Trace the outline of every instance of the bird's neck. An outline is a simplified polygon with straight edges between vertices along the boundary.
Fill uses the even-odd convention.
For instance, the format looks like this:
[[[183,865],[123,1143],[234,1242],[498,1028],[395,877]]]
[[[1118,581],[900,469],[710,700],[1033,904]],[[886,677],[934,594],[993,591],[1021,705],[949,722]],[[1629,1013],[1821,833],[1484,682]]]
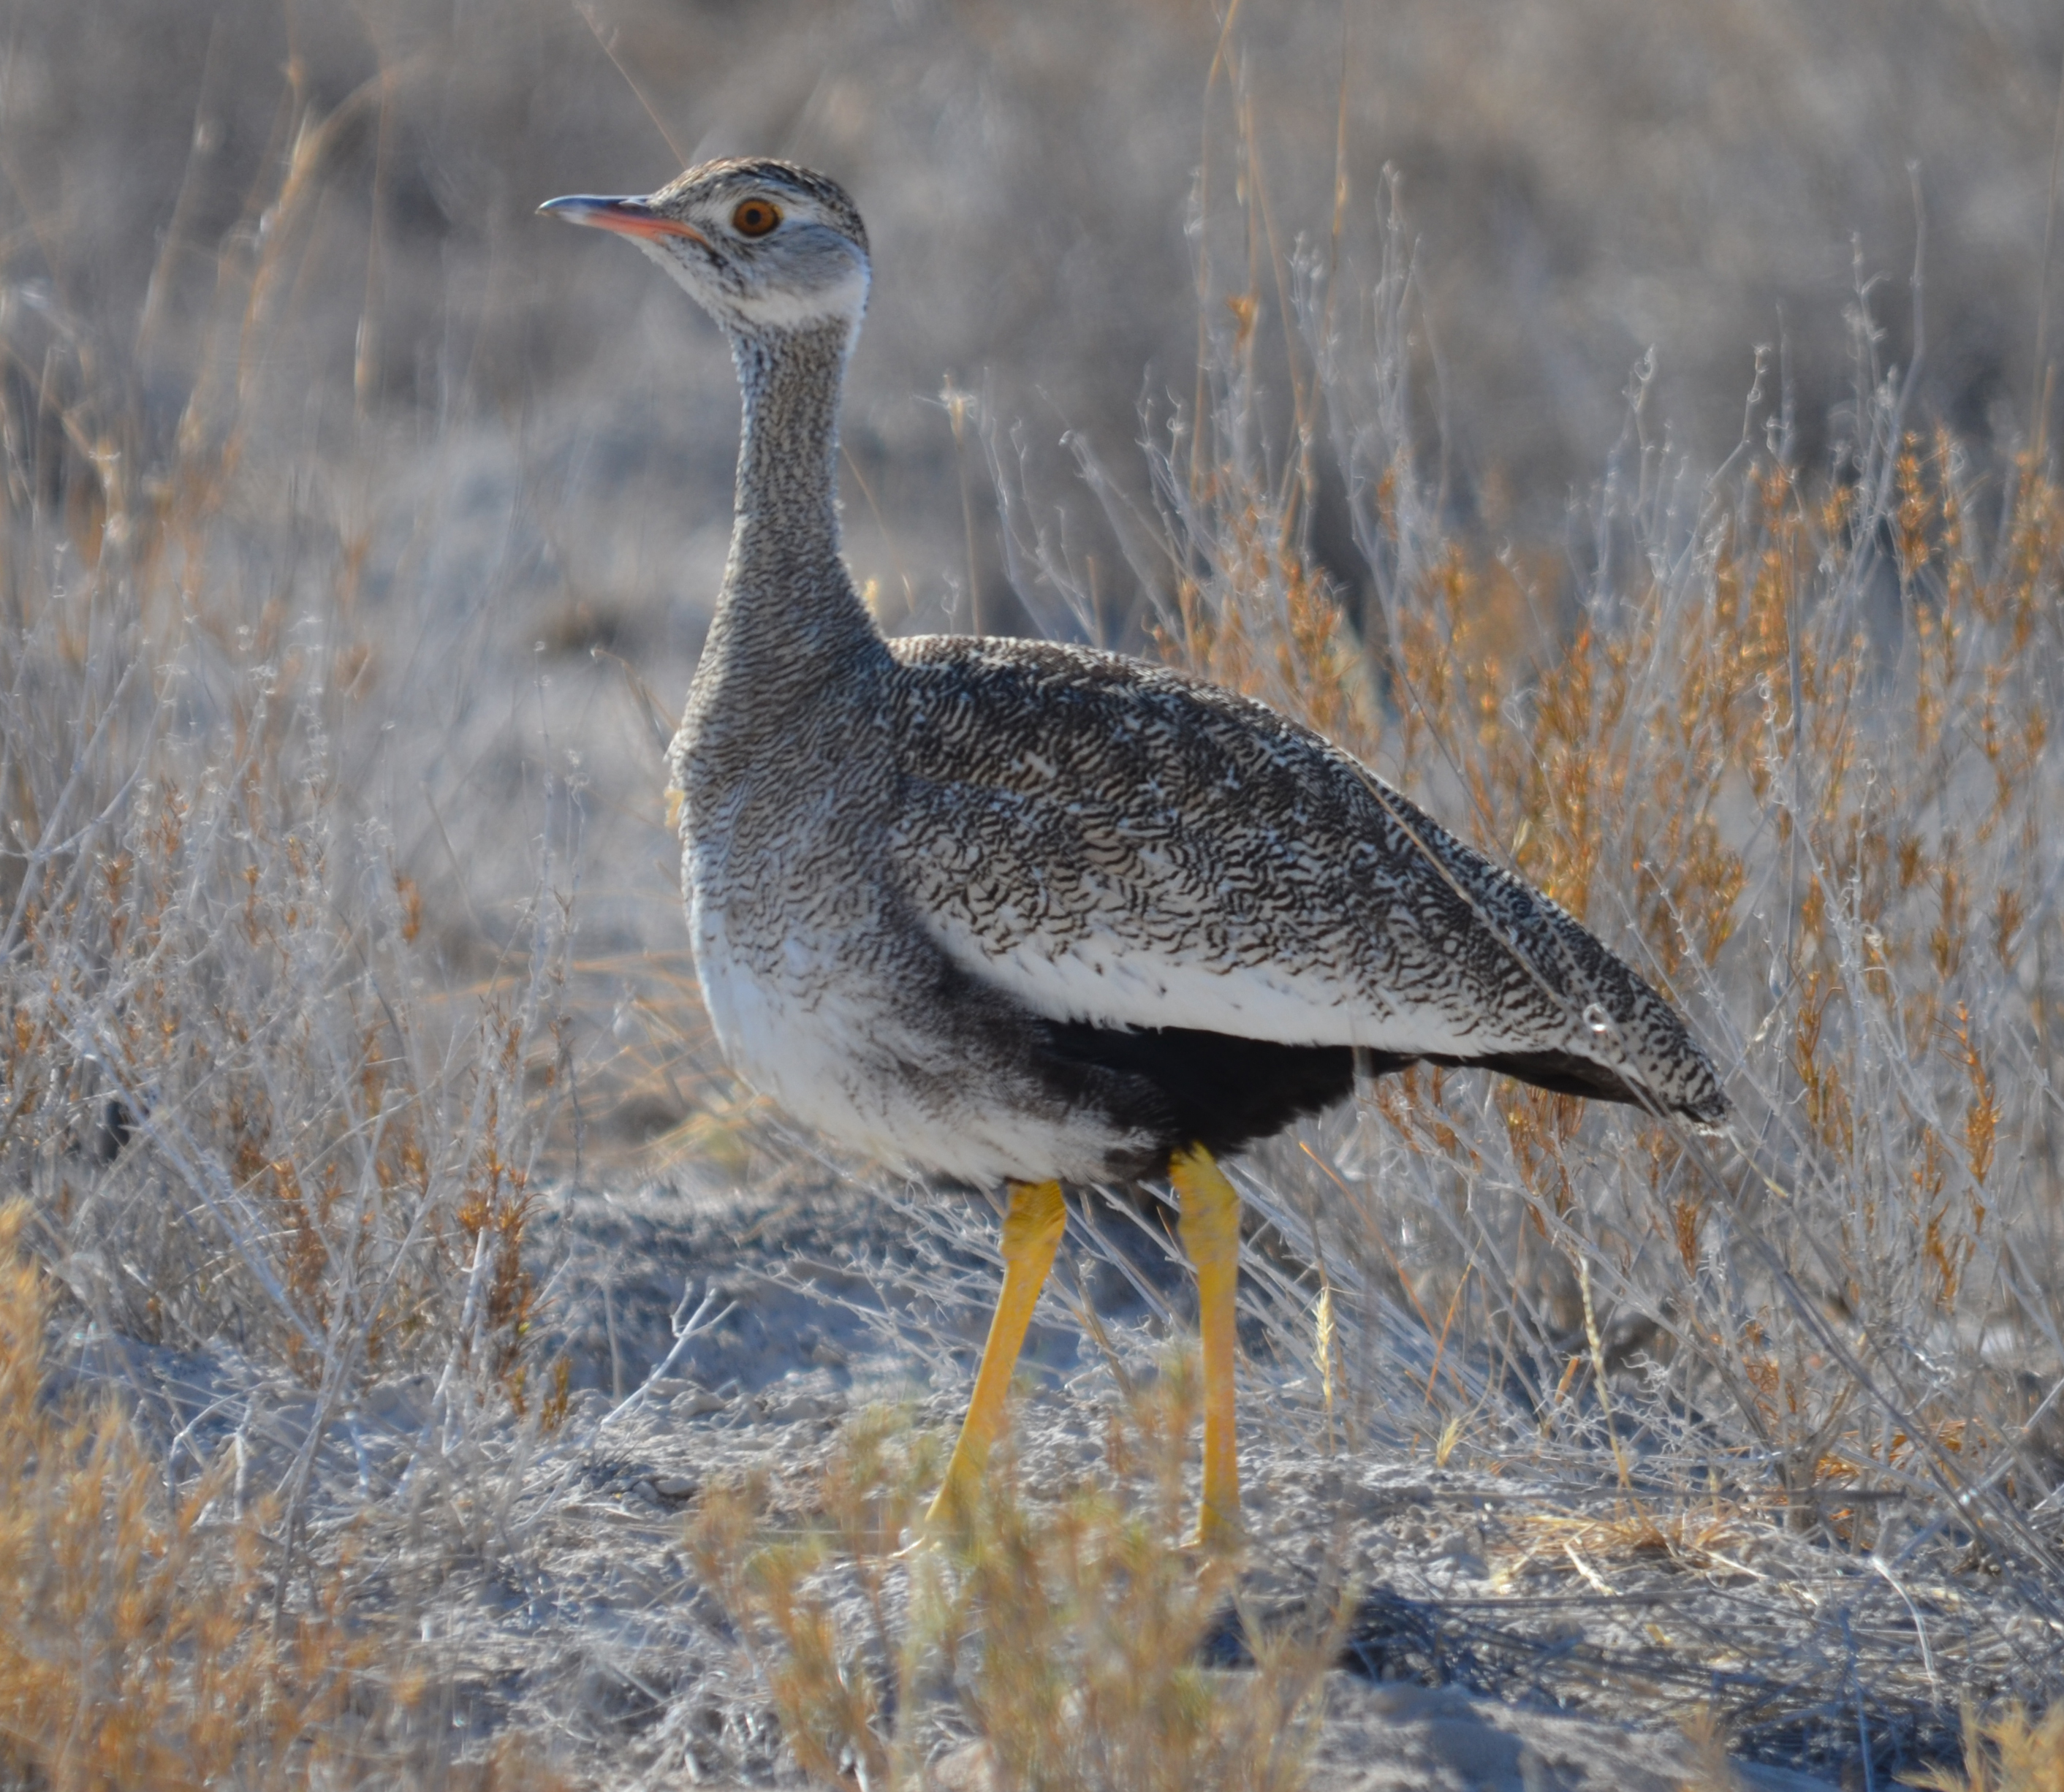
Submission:
[[[743,423],[736,485],[734,529],[723,591],[706,654],[714,650],[722,662],[764,679],[807,676],[828,662],[882,653],[881,638],[855,591],[842,559],[836,492],[837,421],[843,372],[852,333],[849,324],[836,320],[814,328],[734,337],[732,346],[743,397]]]

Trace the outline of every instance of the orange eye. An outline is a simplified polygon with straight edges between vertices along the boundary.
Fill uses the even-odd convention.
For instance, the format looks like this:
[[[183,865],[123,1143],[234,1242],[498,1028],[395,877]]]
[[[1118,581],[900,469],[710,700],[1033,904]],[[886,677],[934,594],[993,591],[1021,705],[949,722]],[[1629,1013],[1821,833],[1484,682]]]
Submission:
[[[772,202],[760,199],[748,199],[739,204],[733,211],[731,220],[732,227],[740,235],[749,238],[761,237],[771,232],[781,221],[781,211]]]

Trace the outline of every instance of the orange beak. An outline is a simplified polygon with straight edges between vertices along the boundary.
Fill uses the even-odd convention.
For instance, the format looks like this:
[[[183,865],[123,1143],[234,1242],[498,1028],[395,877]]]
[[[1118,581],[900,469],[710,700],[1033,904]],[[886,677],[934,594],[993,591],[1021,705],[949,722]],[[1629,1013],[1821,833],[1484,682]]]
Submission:
[[[573,195],[550,199],[538,208],[540,214],[550,214],[569,222],[647,239],[683,238],[709,246],[707,239],[691,227],[653,211],[643,198]]]

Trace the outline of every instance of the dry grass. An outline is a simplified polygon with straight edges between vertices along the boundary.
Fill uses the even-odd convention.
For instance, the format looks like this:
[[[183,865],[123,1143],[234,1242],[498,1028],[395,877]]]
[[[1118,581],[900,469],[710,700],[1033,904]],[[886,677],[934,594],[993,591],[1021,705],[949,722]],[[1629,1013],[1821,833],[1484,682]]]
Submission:
[[[2053,1708],[2038,1720],[2015,1702],[1989,1718],[1967,1710],[1965,1718],[1965,1752],[1961,1771],[1945,1767],[1917,1774],[1910,1782],[1939,1792],[2036,1792],[2057,1786],[2064,1777],[2064,1707]]]
[[[481,1440],[550,1432],[566,1411],[566,1371],[530,1348],[538,1289],[523,1242],[568,1058],[562,1014],[570,892],[546,845],[530,909],[478,977],[456,977],[427,932],[424,894],[362,786],[384,718],[363,702],[393,640],[363,604],[364,540],[335,534],[282,562],[248,508],[270,483],[246,428],[325,151],[346,111],[307,119],[263,205],[268,228],[223,263],[216,356],[198,369],[171,441],[157,444],[81,336],[14,312],[0,390],[0,1170],[14,1198],[5,1237],[6,1612],[0,1689],[10,1774],[37,1786],[542,1782],[516,1752],[453,1732],[430,1657],[394,1642],[392,1613],[360,1606],[353,1526],[321,1497],[322,1456],[366,1383],[415,1373],[433,1387],[422,1434],[425,1489],[462,1536],[485,1485]],[[248,1422],[208,1429],[236,1389],[266,1391],[299,1415],[283,1455],[270,1455]],[[191,1366],[154,1379],[139,1360]]]
[[[1187,1520],[1184,1469],[1198,1407],[1193,1364],[1182,1363],[1108,1421],[1106,1476],[1031,1495],[1008,1462],[998,1462],[979,1510],[959,1535],[911,1555],[902,1551],[933,1488],[940,1460],[931,1440],[877,1414],[856,1424],[796,1510],[768,1515],[766,1485],[728,1488],[704,1497],[691,1527],[695,1564],[760,1667],[798,1764],[814,1778],[850,1788],[923,1786],[942,1753],[994,1777],[984,1783],[1070,1792],[1210,1786],[1245,1792],[1288,1792],[1297,1784],[1314,1718],[1311,1707],[1339,1643],[1340,1621],[1325,1617],[1266,1633],[1248,1616],[1252,1672],[1215,1671],[1199,1657],[1232,1617],[1236,1577],[1227,1563],[1200,1560],[1177,1543]],[[869,1622],[855,1634],[826,1582],[857,1582]],[[978,1739],[955,1755],[954,1737]]]
[[[2064,501],[2046,462],[1968,443],[1917,412],[1860,286],[1853,308],[1855,384],[1824,462],[1798,465],[1784,421],[1759,381],[1734,456],[1709,475],[1671,453],[1635,385],[1623,437],[1562,565],[1469,541],[1442,511],[1413,348],[1432,328],[1397,219],[1362,302],[1343,303],[1340,240],[1306,240],[1200,295],[1211,344],[1205,415],[1168,420],[1157,463],[1159,548],[1107,482],[1118,526],[1131,529],[1167,656],[1310,719],[1582,918],[1673,997],[1716,1057],[1739,1113],[1723,1138],[1491,1080],[1413,1072],[1372,1089],[1359,1117],[1258,1158],[1248,1194],[1288,1258],[1260,1263],[1248,1295],[1279,1420],[1285,1379],[1304,1388],[1307,1446],[1429,1449],[1438,1464],[1606,1479],[1620,1498],[1610,1518],[1528,1520],[1594,1591],[1611,1593],[1587,1553],[1655,1549],[1682,1569],[1727,1570],[1721,1552],[1776,1525],[1820,1544],[1828,1569],[1916,1589],[1906,1663],[1873,1670],[1940,1708],[1945,1665],[1925,1640],[1973,1571],[1992,1577],[1997,1639],[1947,1673],[1974,1697],[2055,1672],[2043,1625],[2063,1586],[2046,1401],[2064,1375],[2058,1252],[2058,761],[2049,721],[2064,638]],[[1358,627],[1310,552],[1326,452],[1346,481],[1369,589]],[[1090,622],[1096,596],[1080,567],[1044,538],[1023,539],[1020,562],[1047,611]],[[1257,341],[1272,302],[1286,338],[1292,434],[1267,429]],[[1269,238],[1264,168],[1244,167],[1251,244]]]
[[[399,864],[386,818],[365,809],[356,786],[367,769],[353,692],[371,674],[376,630],[360,610],[361,543],[339,538],[299,570],[317,621],[288,604],[238,508],[248,490],[237,373],[260,361],[330,120],[311,123],[282,167],[265,239],[223,272],[240,324],[235,363],[201,369],[173,447],[156,471],[134,418],[109,411],[90,355],[50,347],[39,389],[17,381],[7,394],[13,534],[0,654],[0,787],[10,848],[0,859],[0,946],[10,972],[0,1009],[0,1153],[49,1243],[67,1250],[71,1292],[112,1335],[191,1346],[224,1331],[332,1395],[360,1370],[402,1361],[480,1379],[522,1411],[532,1394],[521,1351],[534,1291],[520,1248],[539,1146],[567,1057],[561,1011],[570,884],[554,888],[551,848],[524,928],[481,981],[455,985],[428,948],[421,887]],[[198,1234],[159,1194],[167,1173],[210,1226]]]
[[[280,1506],[269,1499],[240,1511],[231,1464],[220,1462],[191,1484],[169,1495],[159,1456],[107,1395],[56,1399],[46,1383],[45,1349],[50,1299],[46,1279],[18,1253],[29,1210],[18,1202],[0,1210],[0,1782],[62,1792],[368,1784],[544,1789],[558,1783],[506,1743],[477,1763],[453,1759],[442,1701],[427,1666],[353,1619],[347,1562],[320,1577],[294,1612],[281,1611],[276,1581]]]
[[[1725,1148],[1542,1093],[1411,1074],[1374,1092],[1381,1128],[1361,1142],[1429,1193],[1444,1182],[1469,1201],[1449,1222],[1461,1254],[1413,1276],[1413,1296],[1466,1339],[1494,1339],[1516,1316],[1559,1382],[1572,1333],[1583,1356],[1633,1304],[1655,1329],[1651,1387],[1731,1407],[1746,1448],[1775,1452],[1799,1497],[1835,1479],[1913,1472],[1953,1486],[2018,1424],[1982,1392],[1979,1358],[1947,1359],[2002,1323],[2017,1328],[2016,1369],[2056,1359],[2050,1213],[2059,1190],[2052,1089],[2054,852],[2046,835],[2058,795],[2049,731],[2064,502],[2038,466],[1977,456],[1940,428],[1914,429],[1864,334],[1849,435],[1824,473],[1794,469],[1763,449],[1760,416],[1726,475],[1703,482],[1647,440],[1639,405],[1596,505],[1593,547],[1558,590],[1443,534],[1417,469],[1401,393],[1356,391],[1349,344],[1328,332],[1314,283],[1304,315],[1314,397],[1363,495],[1357,530],[1380,580],[1361,652],[1299,548],[1308,490],[1228,453],[1169,467],[1171,650],[1187,663],[1311,717],[1602,932],[1679,1001],[1719,1057],[1741,1113]],[[1383,331],[1402,339],[1413,301],[1396,266],[1379,288],[1376,368],[1401,385],[1409,368],[1381,355]],[[1246,314],[1236,309],[1219,441],[1237,444]]]
[[[1027,612],[1099,640],[1125,636],[1312,721],[1578,914],[1679,1003],[1719,1061],[1739,1117],[1719,1139],[1473,1076],[1408,1073],[1243,1167],[1257,1225],[1243,1300],[1253,1447],[1355,1474],[1418,1461],[1512,1490],[1491,1592],[1565,1583],[1608,1605],[1638,1576],[1757,1589],[1759,1623],[1719,1642],[1687,1619],[1654,1647],[1691,1680],[1767,1648],[1800,1723],[1887,1763],[1905,1745],[1872,1712],[2045,1706],[2057,1689],[2064,1321],[2058,1087],[2059,749],[2048,723],[2064,650],[2064,499],[2042,447],[1951,428],[1889,362],[1868,286],[1852,295],[1852,385],[1810,462],[1774,368],[1718,472],[1675,453],[1638,381],[1619,442],[1566,541],[1502,545],[1470,523],[1441,465],[1433,310],[1397,212],[1285,236],[1238,60],[1216,66],[1207,105],[1218,184],[1197,194],[1202,402],[1154,419],[1143,477],[1082,465],[1132,576],[1124,583],[1020,486],[1019,448],[978,407],[1007,507],[995,553]],[[10,288],[0,333],[0,1174],[22,1202],[5,1245],[0,1702],[12,1776],[37,1784],[282,1783],[529,1771],[448,1722],[453,1657],[409,1650],[445,1581],[534,1563],[546,1508],[603,1452],[575,1410],[531,1234],[558,1189],[671,1153],[764,1186],[824,1174],[721,1075],[679,958],[655,787],[625,795],[574,756],[609,727],[650,734],[635,681],[537,673],[482,616],[524,581],[493,552],[445,561],[467,475],[381,422],[377,330],[357,339],[349,416],[288,426],[308,398],[299,332],[338,288],[325,211],[422,64],[405,59],[335,105],[294,84],[204,300],[171,280],[175,368],[114,350],[47,289]],[[931,1472],[924,1436],[862,1428],[804,1496],[706,1499],[695,1547],[801,1769],[838,1782],[914,1784],[945,1739],[977,1738],[1002,1776],[1050,1786],[1292,1785],[1332,1619],[1259,1646],[1259,1673],[1199,1666],[1227,1587],[1177,1553],[1187,1382],[1157,1371],[1185,1316],[1166,1279],[1125,1269],[1156,1326],[1098,1335],[1107,1367],[1135,1391],[1093,1483],[998,1482],[974,1536],[912,1568],[891,1560]],[[911,1219],[913,1306],[954,1316],[988,1295],[986,1219],[881,1187]],[[2051,1723],[1974,1720],[1966,1783],[2041,1783]],[[393,1476],[351,1460],[338,1436],[373,1389],[420,1391]],[[1145,1209],[1085,1206],[1070,1221],[1080,1257],[1171,1247]],[[520,717],[486,719],[474,682],[525,693]],[[248,1415],[264,1401],[294,1417],[269,1443]]]

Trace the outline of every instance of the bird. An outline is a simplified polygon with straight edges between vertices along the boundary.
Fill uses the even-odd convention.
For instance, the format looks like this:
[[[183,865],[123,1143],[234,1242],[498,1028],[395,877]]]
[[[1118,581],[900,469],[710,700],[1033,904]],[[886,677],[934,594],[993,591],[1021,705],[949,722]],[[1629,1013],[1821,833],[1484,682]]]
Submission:
[[[1198,1282],[1204,1438],[1195,1547],[1223,1553],[1243,1542],[1234,1387],[1240,1199],[1220,1160],[1351,1095],[1356,1078],[1412,1065],[1481,1066],[1550,1090],[1627,1104],[1710,1130],[1729,1111],[1715,1069],[1671,1005],[1560,907],[1461,841],[1339,746],[1265,704],[1167,666],[1065,642],[950,634],[885,638],[842,558],[836,471],[841,390],[867,305],[873,268],[861,214],[835,180],[786,160],[752,157],[707,161],[647,195],[558,197],[540,211],[628,238],[685,289],[728,339],[743,401],[732,538],[712,618],[667,759],[694,960],[714,1034],[733,1072],[825,1137],[893,1166],[1006,1190],[1001,1289],[961,1429],[925,1523],[933,1534],[971,1518],[1032,1312],[1066,1227],[1065,1186],[1167,1178]]]

